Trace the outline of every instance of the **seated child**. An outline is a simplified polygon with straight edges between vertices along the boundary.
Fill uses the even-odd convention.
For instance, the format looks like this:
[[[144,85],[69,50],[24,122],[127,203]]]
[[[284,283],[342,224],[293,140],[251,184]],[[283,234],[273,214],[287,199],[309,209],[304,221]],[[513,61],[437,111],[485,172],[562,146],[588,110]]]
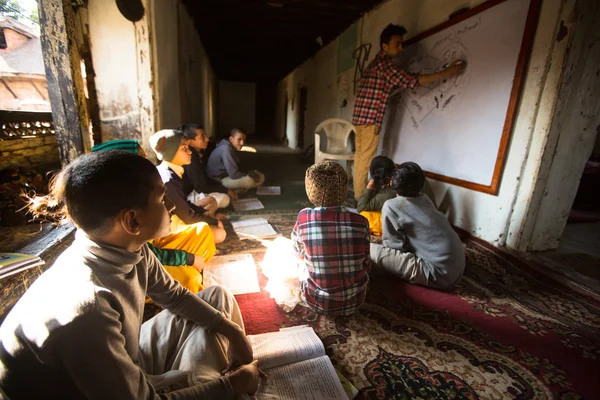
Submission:
[[[461,241],[444,215],[436,209],[429,197],[422,193],[425,177],[422,170],[415,162],[405,162],[393,171],[391,186],[397,193],[397,197],[386,202],[382,209],[383,237],[383,245],[372,243],[370,253],[374,272],[381,271],[392,273],[411,283],[442,289],[452,287],[461,277],[465,267],[465,256]]]
[[[306,208],[300,211],[291,237],[297,257],[302,261],[301,286],[304,299],[308,306],[320,313],[335,315],[350,315],[363,304],[369,279],[369,226],[365,218],[342,207],[348,193],[347,176],[343,168],[337,163],[330,161],[324,161],[308,168],[305,180],[306,191],[309,199],[317,208]]]
[[[357,205],[357,211],[369,221],[370,231],[373,235],[381,236],[382,232],[381,217],[381,210],[385,202],[390,199],[396,197],[396,192],[389,186],[392,172],[395,167],[394,161],[384,156],[376,156],[371,162],[369,169],[371,178],[362,193]]]
[[[207,165],[207,173],[210,178],[220,181],[226,187],[230,189],[250,189],[258,187],[264,183],[265,177],[262,173],[256,171],[242,172],[239,168],[239,158],[236,152],[241,150],[245,143],[246,135],[241,129],[235,128],[230,132],[229,138],[221,141],[210,155]]]
[[[196,232],[192,228],[186,231],[187,235],[192,236],[191,240],[180,240],[184,248],[162,248],[148,242],[149,249],[153,252],[160,262],[171,275],[185,287],[194,293],[196,293],[202,289],[202,273],[205,262],[211,258],[214,251],[210,255],[207,246],[210,248],[209,240],[200,241],[196,240]],[[145,153],[137,140],[120,139],[110,141],[97,145],[92,148],[92,152],[96,152],[106,150],[121,150],[146,157]],[[209,225],[203,224],[196,227],[206,232],[201,233],[198,237],[207,237],[211,235]],[[174,209],[174,204],[167,198],[165,198],[165,205],[170,213]],[[165,246],[174,245],[172,241]],[[180,239],[184,236],[184,232],[179,237]],[[193,250],[199,252],[194,255]]]
[[[164,203],[165,188],[154,165],[143,157],[119,150],[87,154],[75,159],[58,175],[45,202],[37,202],[38,207],[60,208],[59,214],[67,213],[78,229],[73,243],[33,284],[11,310],[0,327],[0,396],[15,399],[55,398],[150,399],[166,396],[180,398],[231,399],[256,391],[260,374],[244,329],[239,308],[233,296],[223,287],[210,287],[195,296],[169,276],[145,244],[150,240],[169,233],[169,215]],[[147,295],[166,309],[142,325],[144,301]],[[220,373],[224,368],[233,371],[225,376]],[[233,370],[237,362],[242,367]]]
[[[232,190],[227,188],[217,181],[208,178],[206,171],[206,167],[203,162],[203,156],[201,152],[206,149],[209,143],[209,139],[204,129],[197,124],[188,124],[182,126],[181,130],[186,138],[191,155],[191,164],[184,165],[183,186],[184,193],[188,195],[187,199],[192,203],[198,205],[197,202],[209,196],[214,198],[217,203],[217,208],[227,208],[231,199],[236,200],[238,195]]]

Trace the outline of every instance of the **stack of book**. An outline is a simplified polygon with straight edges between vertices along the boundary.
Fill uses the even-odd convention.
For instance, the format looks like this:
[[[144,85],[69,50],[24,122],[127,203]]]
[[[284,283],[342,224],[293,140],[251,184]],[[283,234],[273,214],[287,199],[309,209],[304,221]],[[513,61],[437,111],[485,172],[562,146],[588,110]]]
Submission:
[[[6,277],[31,268],[39,266],[44,264],[44,261],[39,257],[25,254],[13,253],[0,253],[0,280]]]

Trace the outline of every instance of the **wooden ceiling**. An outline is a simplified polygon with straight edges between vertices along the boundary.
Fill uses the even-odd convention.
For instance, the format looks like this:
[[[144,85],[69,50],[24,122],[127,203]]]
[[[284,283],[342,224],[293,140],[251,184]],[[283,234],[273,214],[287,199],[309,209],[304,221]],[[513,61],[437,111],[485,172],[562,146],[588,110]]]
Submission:
[[[253,82],[279,80],[322,48],[316,39],[320,37],[324,46],[334,39],[363,14],[382,2],[382,0],[183,0],[195,24],[215,72],[220,79]]]

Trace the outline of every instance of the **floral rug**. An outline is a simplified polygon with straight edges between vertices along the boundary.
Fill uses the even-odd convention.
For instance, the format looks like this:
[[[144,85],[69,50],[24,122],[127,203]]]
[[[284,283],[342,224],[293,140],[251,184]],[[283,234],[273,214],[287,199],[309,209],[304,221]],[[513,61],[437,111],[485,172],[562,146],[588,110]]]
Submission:
[[[352,317],[328,317],[299,306],[287,315],[264,293],[237,296],[249,334],[278,330],[283,327],[305,324],[312,326],[323,341],[334,364],[360,391],[361,398],[378,399],[563,399],[598,398],[600,388],[600,304],[532,272],[521,261],[473,241],[467,241],[466,250],[468,264],[465,276],[452,291],[444,292],[407,284],[388,276],[373,276],[364,306]],[[265,252],[255,251],[255,261],[260,262]],[[261,276],[261,287],[266,280]]]
[[[287,314],[265,292],[235,296],[240,304],[248,335],[278,330],[283,327],[306,324],[312,326],[323,341],[335,367],[360,390],[359,399],[587,399],[600,398],[600,302],[573,291],[536,272],[521,260],[473,240],[466,240],[467,269],[463,278],[453,290],[444,292],[408,284],[389,276],[374,275],[371,280],[365,305],[352,317],[331,317],[318,314],[299,306]],[[250,252],[253,256],[259,269],[267,248],[258,240],[238,240],[227,223],[228,239],[217,247],[222,254]],[[264,217],[281,230],[283,236],[289,237],[296,219],[298,208],[281,211],[231,215],[231,219]],[[259,272],[261,288],[266,285],[266,278]]]

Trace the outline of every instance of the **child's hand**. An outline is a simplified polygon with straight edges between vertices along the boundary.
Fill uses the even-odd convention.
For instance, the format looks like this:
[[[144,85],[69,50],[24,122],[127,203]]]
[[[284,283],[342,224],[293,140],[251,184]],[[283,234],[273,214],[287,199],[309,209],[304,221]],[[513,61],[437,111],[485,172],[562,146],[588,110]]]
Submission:
[[[375,183],[374,179],[370,179],[370,180],[367,185],[366,188],[372,190],[376,189],[375,188]]]
[[[227,219],[227,215],[223,213],[217,213],[216,212],[215,217],[218,221],[222,221],[226,219]],[[221,225],[220,227],[222,227]]]
[[[256,360],[249,364],[243,366],[231,373],[228,377],[234,391],[236,397],[242,394],[248,394],[252,395],[257,391],[260,378],[266,379],[267,375],[258,368],[258,361]]]
[[[238,198],[238,194],[234,191],[230,189],[229,188],[228,192],[227,192],[232,201],[236,201]]]
[[[233,370],[236,366],[248,364],[253,361],[253,351],[249,341],[244,332],[238,325],[225,317],[221,322],[217,328],[216,331],[220,333],[228,339],[230,344],[229,349],[230,358],[228,366],[221,372],[224,374]]]
[[[198,254],[195,254],[194,257],[194,264],[192,265],[198,272],[202,273],[205,265],[204,258]]]

